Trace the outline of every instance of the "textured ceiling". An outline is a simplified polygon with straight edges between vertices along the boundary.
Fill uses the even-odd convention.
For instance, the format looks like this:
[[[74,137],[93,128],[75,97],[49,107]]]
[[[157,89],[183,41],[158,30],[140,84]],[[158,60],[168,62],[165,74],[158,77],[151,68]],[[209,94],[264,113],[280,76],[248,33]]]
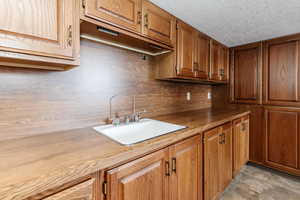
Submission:
[[[217,40],[230,47],[234,46],[273,38],[286,35],[300,32],[300,0],[150,0],[153,2],[176,16],[192,25],[196,28]]]

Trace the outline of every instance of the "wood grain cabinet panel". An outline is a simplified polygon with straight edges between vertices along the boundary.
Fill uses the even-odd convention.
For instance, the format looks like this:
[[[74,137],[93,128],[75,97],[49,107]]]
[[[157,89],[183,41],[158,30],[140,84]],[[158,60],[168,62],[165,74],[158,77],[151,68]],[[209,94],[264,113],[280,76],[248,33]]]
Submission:
[[[170,165],[168,159],[168,149],[165,149],[144,157],[135,161],[129,163],[107,172],[108,191],[107,198],[109,200],[167,200],[169,192],[169,177],[170,173],[169,168]]]
[[[261,92],[262,82],[261,84],[262,66],[262,47],[261,43],[255,43],[248,45],[242,46],[231,49],[231,68],[233,73],[232,76],[231,86],[232,92],[232,101],[238,103],[261,104],[261,100],[262,96]]]
[[[142,15],[142,0],[85,0],[85,15],[95,19],[103,21],[109,24],[113,24],[114,25],[134,32],[141,33]]]
[[[101,200],[97,198],[96,199],[95,186],[95,179],[91,179],[89,180],[77,185],[70,188],[57,193],[53,195],[43,199],[44,200]]]
[[[287,108],[286,109],[280,108],[265,108],[265,118],[266,118],[265,122],[266,138],[266,163],[271,166],[279,168],[285,170],[293,169],[297,169],[299,164],[298,160],[299,146],[299,130],[298,126],[299,122],[299,111]]]
[[[171,168],[172,172],[171,179],[171,200],[181,200],[185,199],[194,200],[198,200],[202,199],[202,165],[202,143],[201,136],[197,136],[174,145],[170,148],[171,154]]]
[[[264,156],[265,150],[264,152],[265,147],[264,126],[264,110],[263,106],[253,105],[249,106],[251,112],[250,115],[250,122],[251,120],[250,127],[250,135],[249,137],[250,141],[249,148],[250,152],[249,153],[250,161],[260,164],[264,163],[265,155]]]
[[[176,18],[160,8],[153,4],[147,0],[143,0],[142,3],[143,24],[142,29],[142,33],[146,36],[150,37],[150,38],[166,44],[171,46],[175,46],[174,45],[176,41]]]
[[[222,143],[220,146],[220,153],[219,151],[220,157],[220,161],[219,168],[220,178],[219,182],[220,186],[220,192],[224,191],[226,188],[230,183],[232,179],[232,127],[231,122],[221,126],[221,135],[223,138]]]
[[[194,28],[184,23],[179,21],[177,24],[177,73],[179,76],[192,77],[194,76],[194,36]]]
[[[222,45],[221,44],[219,51],[219,80],[222,81],[228,81],[229,79],[229,49],[226,47]]]
[[[211,47],[210,54],[210,58],[211,56],[210,63],[210,80],[219,81],[227,81],[229,78],[229,72],[228,74],[229,66],[229,49],[217,42],[212,40],[211,42],[210,49]]]
[[[34,0],[5,0],[1,2],[0,13],[0,38],[0,50],[5,51],[26,54],[73,60],[77,57],[78,52],[75,48],[79,42],[79,10],[78,5],[79,1],[69,0],[39,0],[38,2]]]
[[[202,194],[202,136],[198,135],[191,138],[184,140],[165,149],[154,153],[109,171],[106,174],[106,180],[108,188],[106,196],[108,200],[177,200],[187,199],[194,200],[202,200]]]
[[[232,179],[232,128],[231,123],[229,123],[211,130],[204,133],[204,199],[214,200],[218,198],[220,194],[228,185]]]
[[[299,59],[300,51],[299,40],[286,40],[282,39],[280,40],[270,41],[266,42],[265,47],[265,59],[264,76],[265,80],[264,87],[265,104],[279,105],[296,106],[300,106],[299,97],[299,89],[300,81],[299,77],[300,73],[299,68]]]
[[[203,79],[208,79],[209,74],[210,54],[210,38],[207,37],[197,31],[195,31],[195,51],[194,62],[195,70],[194,68],[195,77]]]
[[[249,120],[249,116],[247,116],[233,121],[233,172],[234,176],[238,174],[240,170],[249,160],[249,124],[250,126]]]

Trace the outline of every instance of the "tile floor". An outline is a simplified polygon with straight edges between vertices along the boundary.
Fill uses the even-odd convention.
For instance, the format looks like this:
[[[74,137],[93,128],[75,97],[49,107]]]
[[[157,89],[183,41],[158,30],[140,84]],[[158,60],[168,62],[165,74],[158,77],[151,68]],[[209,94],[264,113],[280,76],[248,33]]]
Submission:
[[[241,172],[233,181],[223,194],[220,200],[300,200],[300,178],[288,175],[269,169],[250,164],[244,167]]]

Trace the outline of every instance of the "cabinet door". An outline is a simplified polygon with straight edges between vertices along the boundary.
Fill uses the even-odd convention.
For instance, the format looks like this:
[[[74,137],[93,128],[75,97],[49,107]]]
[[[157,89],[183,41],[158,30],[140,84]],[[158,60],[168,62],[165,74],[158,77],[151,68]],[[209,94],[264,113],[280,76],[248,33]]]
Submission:
[[[229,72],[228,74],[229,64],[229,52],[228,48],[225,47],[221,45],[219,47],[219,54],[218,59],[219,59],[218,63],[218,67],[219,79],[221,81],[227,81],[229,77],[228,78]]]
[[[73,60],[76,52],[74,48],[79,44],[79,9],[78,7],[79,1],[69,0],[6,0],[1,1],[0,14],[0,38],[0,50],[28,54]]]
[[[197,136],[186,140],[180,143],[173,145],[171,149],[171,167],[172,171],[171,180],[171,200],[181,200],[185,199],[192,200],[200,200],[202,196],[202,151],[202,141],[200,136]]]
[[[204,133],[204,199],[207,200],[213,200],[218,198],[220,191],[220,159],[220,151],[221,151],[220,147],[222,140],[222,138],[220,132],[220,128],[216,128],[211,130]]]
[[[219,168],[219,179],[220,189],[219,187],[220,192],[224,191],[225,189],[230,183],[232,179],[232,127],[231,122],[226,124],[221,127],[222,132],[221,133],[222,141],[220,146],[219,157],[219,163],[220,161]]]
[[[211,43],[210,57],[211,55],[210,64],[210,78],[211,80],[220,81],[227,81],[228,79],[228,75],[229,53],[227,48],[220,44],[215,41],[212,40]]]
[[[203,79],[208,79],[209,72],[210,56],[210,39],[197,31],[195,31],[195,57],[194,55],[195,77],[197,77]]]
[[[299,64],[300,64],[299,58],[300,50],[299,40],[277,40],[273,41],[266,42],[265,62],[264,73],[265,82],[264,95],[265,104],[279,105],[296,106],[300,105],[299,98],[299,91],[300,82],[299,78],[300,74]]]
[[[281,169],[285,170],[294,169],[298,168],[298,154],[299,144],[298,115],[298,111],[293,109],[283,108],[266,108],[265,112],[266,124],[266,163],[271,166]]]
[[[85,9],[85,15],[92,18],[117,26],[121,28],[140,33],[141,31],[142,14],[141,9],[141,0],[86,0]]]
[[[262,47],[261,43],[256,43],[254,44],[237,47],[232,50],[231,65],[233,72],[233,81],[231,86],[233,90],[233,101],[239,103],[261,104],[261,88],[262,82],[261,84],[262,56]]]
[[[107,172],[107,176],[108,190],[107,199],[110,200],[168,200],[169,186],[168,182],[169,180],[169,172],[168,149],[165,149],[139,159],[129,163]]]
[[[249,146],[250,144],[250,150],[249,155],[251,162],[257,163],[260,164],[264,163],[265,157],[265,150],[264,152],[265,147],[264,126],[264,110],[262,106],[252,105],[250,106],[249,107],[251,112],[250,115],[250,122],[251,120],[250,127],[250,131],[249,135],[250,139]]]
[[[193,77],[194,75],[194,29],[190,26],[182,22],[178,22],[177,27],[177,74],[180,76]]]
[[[210,69],[210,79],[213,80],[219,80],[219,49],[220,48],[218,43],[214,41],[211,41],[211,49],[210,54],[211,58]]]
[[[77,185],[70,188],[57,193],[56,194],[43,199],[44,200],[87,200],[97,200],[95,194],[95,179],[91,179],[89,180]]]
[[[153,39],[171,46],[174,46],[176,34],[175,32],[176,30],[176,18],[160,8],[156,6],[147,0],[143,0],[142,5],[142,11],[144,19],[143,20],[143,24],[142,33],[147,36]]]
[[[246,117],[238,119],[233,122],[233,161],[234,159],[233,166],[233,172],[234,176],[238,173],[243,166],[248,162],[249,158],[249,116]]]

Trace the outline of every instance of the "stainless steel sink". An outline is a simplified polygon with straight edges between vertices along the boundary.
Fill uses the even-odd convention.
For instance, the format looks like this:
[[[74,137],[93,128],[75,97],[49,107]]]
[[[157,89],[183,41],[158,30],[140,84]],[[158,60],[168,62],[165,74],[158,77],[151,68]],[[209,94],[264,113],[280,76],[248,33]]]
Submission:
[[[138,122],[127,124],[115,126],[113,125],[107,125],[95,127],[94,128],[96,131],[102,134],[123,145],[130,145],[139,143],[143,141],[163,135],[176,131],[181,130],[187,128],[184,126],[178,125],[164,122],[150,119],[143,119]]]

